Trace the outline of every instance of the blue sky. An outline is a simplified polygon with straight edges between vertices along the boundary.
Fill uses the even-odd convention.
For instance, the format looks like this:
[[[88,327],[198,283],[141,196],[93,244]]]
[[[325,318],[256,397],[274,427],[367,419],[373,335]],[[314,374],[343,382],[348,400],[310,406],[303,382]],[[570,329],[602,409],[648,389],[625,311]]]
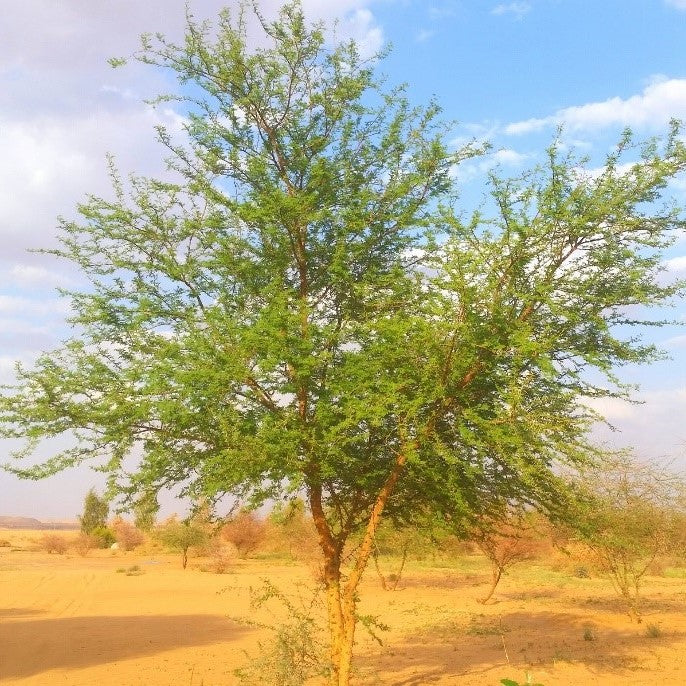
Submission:
[[[458,121],[453,135],[456,145],[473,137],[492,141],[492,154],[458,172],[465,205],[479,201],[486,169],[498,163],[502,172],[516,174],[537,161],[560,123],[565,125],[565,141],[598,162],[627,125],[641,137],[661,134],[672,116],[686,120],[686,0],[444,0],[304,0],[305,9],[312,19],[338,20],[337,36],[356,38],[367,55],[390,43],[394,49],[380,67],[391,85],[406,81],[410,98],[419,104],[434,96],[443,107],[446,118]],[[107,58],[132,53],[142,32],[157,31],[179,38],[183,24],[184,0],[113,0],[103,3],[74,0],[5,0],[0,28],[0,250],[0,383],[11,382],[14,359],[30,363],[38,351],[52,349],[63,335],[68,303],[57,298],[54,287],[78,285],[79,274],[45,256],[26,253],[27,248],[54,246],[57,215],[70,216],[85,193],[108,194],[105,153],[114,153],[121,170],[153,175],[161,173],[164,154],[154,142],[153,126],[163,124],[179,131],[184,119],[170,107],[153,110],[141,101],[168,87],[162,75],[136,65],[114,71],[106,63]],[[598,437],[618,445],[632,445],[646,458],[669,458],[686,467],[686,328],[672,327],[649,333],[673,358],[645,369],[626,369],[625,379],[642,384],[639,407],[608,401],[599,407],[622,432],[598,431]],[[0,513],[70,519],[80,511],[87,488],[103,483],[101,476],[82,468],[42,482],[22,482],[7,474],[0,474]],[[686,277],[686,236],[670,251],[665,264],[669,275]],[[225,2],[218,0],[196,0],[190,3],[198,17],[212,17]],[[672,185],[670,192],[686,205],[686,178]],[[666,316],[686,321],[686,303],[678,303]],[[279,1],[261,0],[264,14],[274,17]],[[0,444],[0,457],[11,449],[9,442]],[[181,508],[167,499],[166,511]]]

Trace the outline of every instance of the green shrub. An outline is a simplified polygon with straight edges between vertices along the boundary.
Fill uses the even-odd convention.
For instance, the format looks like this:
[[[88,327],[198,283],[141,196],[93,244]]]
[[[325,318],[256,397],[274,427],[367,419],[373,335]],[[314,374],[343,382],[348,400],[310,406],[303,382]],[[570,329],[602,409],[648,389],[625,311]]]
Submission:
[[[116,541],[116,537],[113,531],[105,526],[99,526],[92,530],[90,535],[94,540],[96,547],[103,549],[110,548]]]

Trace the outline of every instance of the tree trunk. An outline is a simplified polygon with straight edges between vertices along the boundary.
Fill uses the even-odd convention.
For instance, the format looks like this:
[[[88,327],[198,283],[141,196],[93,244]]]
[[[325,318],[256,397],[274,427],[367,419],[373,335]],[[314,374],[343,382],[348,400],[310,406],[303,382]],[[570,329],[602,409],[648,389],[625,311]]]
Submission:
[[[341,566],[341,556],[344,540],[334,537],[324,512],[321,486],[315,482],[309,486],[309,499],[314,523],[318,533],[320,546],[324,557],[324,582],[326,593],[330,640],[330,686],[349,686],[350,680],[357,615],[357,589],[372,552],[375,535],[379,525],[382,513],[399,477],[407,457],[402,454],[397,456],[392,469],[386,481],[380,490],[372,509],[353,565],[346,579],[342,581]]]
[[[498,566],[493,566],[492,571],[492,576],[491,585],[487,594],[483,599],[479,599],[478,603],[485,604],[491,599],[498,584],[502,575],[502,569]]]
[[[385,577],[380,567],[378,557],[378,553],[375,549],[372,555],[376,571],[381,583],[382,589],[387,592],[388,589]]]

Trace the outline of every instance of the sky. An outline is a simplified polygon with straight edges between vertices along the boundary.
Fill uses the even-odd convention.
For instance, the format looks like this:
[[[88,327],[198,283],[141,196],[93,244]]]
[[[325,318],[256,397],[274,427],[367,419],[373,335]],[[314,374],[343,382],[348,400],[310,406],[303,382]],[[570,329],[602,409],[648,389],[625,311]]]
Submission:
[[[497,165],[504,174],[517,174],[539,161],[559,125],[564,125],[564,142],[594,160],[600,160],[628,125],[642,138],[664,133],[671,117],[686,119],[686,0],[443,0],[303,0],[309,18],[337,23],[329,39],[355,38],[366,56],[391,47],[379,68],[389,84],[406,83],[410,100],[422,104],[433,98],[442,106],[445,118],[456,122],[452,142],[456,146],[472,139],[491,141],[492,153],[457,170],[465,206],[478,202],[484,187],[484,173]],[[154,127],[160,124],[179,131],[184,118],[168,104],[153,110],[144,100],[176,87],[165,75],[136,63],[113,71],[106,60],[135,52],[141,33],[158,32],[179,40],[184,26],[184,0],[3,0],[0,30],[0,383],[11,383],[15,360],[30,364],[39,352],[54,349],[67,334],[68,301],[60,298],[55,288],[79,287],[79,274],[49,255],[30,253],[29,249],[55,247],[57,216],[71,218],[85,194],[108,195],[107,154],[113,155],[121,171],[153,176],[163,174],[165,153],[155,141]],[[672,326],[647,332],[646,338],[664,348],[671,358],[644,368],[625,368],[621,378],[641,386],[635,395],[638,405],[608,400],[598,407],[618,430],[597,429],[597,438],[619,448],[631,446],[645,459],[671,460],[678,469],[686,469],[686,327]],[[81,467],[40,482],[25,482],[0,471],[0,514],[73,519],[81,510],[86,490],[103,485],[103,476]],[[686,236],[665,255],[666,277],[686,276]],[[195,18],[211,18],[231,0],[190,0]],[[686,302],[678,302],[662,316],[686,323]],[[668,191],[686,205],[686,178],[679,178]],[[276,0],[260,0],[265,16],[274,17],[280,3]],[[14,443],[0,441],[0,462],[5,462]],[[166,512],[184,508],[169,499],[163,504]]]

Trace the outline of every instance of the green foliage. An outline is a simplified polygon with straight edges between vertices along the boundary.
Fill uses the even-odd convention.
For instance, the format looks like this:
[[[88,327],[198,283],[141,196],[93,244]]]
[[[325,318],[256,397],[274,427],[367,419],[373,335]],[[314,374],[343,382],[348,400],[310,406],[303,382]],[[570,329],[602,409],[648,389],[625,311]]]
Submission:
[[[502,679],[500,683],[504,686],[544,686],[540,683],[534,683],[531,679],[531,675],[527,671],[526,676],[526,682],[520,682],[510,679],[506,678]]]
[[[249,686],[303,686],[310,678],[326,676],[331,672],[327,657],[327,647],[323,637],[325,633],[321,618],[323,614],[319,593],[312,593],[300,587],[294,597],[289,597],[270,582],[265,581],[261,589],[251,589],[251,606],[254,611],[274,603],[285,613],[287,618],[270,625],[258,625],[270,630],[272,634],[271,641],[260,643],[258,656],[251,659],[248,665],[235,671],[240,683]]]
[[[675,525],[682,520],[682,503],[683,483],[678,476],[656,465],[642,464],[628,457],[617,457],[601,467],[586,470],[581,477],[582,482],[575,486],[579,494],[574,513],[569,519],[575,526],[578,536],[593,553],[598,564],[610,579],[615,590],[625,603],[631,619],[640,621],[640,588],[642,580],[657,558],[671,547],[678,530]]]
[[[103,549],[110,548],[117,540],[114,532],[108,526],[97,526],[87,535],[91,537],[94,543],[95,547]]]
[[[27,438],[29,453],[38,438],[73,432],[80,442],[41,466],[13,469],[35,479],[89,458],[104,458],[114,486],[130,498],[169,483],[183,483],[187,492],[214,497],[228,492],[256,503],[303,488],[317,512],[321,536],[340,553],[348,534],[366,523],[377,500],[393,516],[411,517],[413,508],[439,507],[457,520],[516,499],[553,510],[561,499],[554,465],[585,462],[595,452],[585,436],[595,414],[579,405],[580,397],[622,397],[629,391],[616,383],[613,366],[655,360],[658,351],[624,331],[641,322],[626,309],[663,304],[682,287],[657,280],[662,251],[683,224],[677,208],[657,202],[668,182],[686,163],[678,125],[665,140],[637,148],[627,132],[598,173],[583,172],[584,162],[554,142],[541,166],[512,179],[491,176],[489,191],[495,212],[464,219],[454,203],[453,166],[478,152],[472,147],[450,153],[436,104],[411,108],[401,89],[383,92],[351,43],[325,50],[322,27],[307,27],[297,3],[287,3],[277,23],[263,26],[269,46],[252,54],[238,16],[224,12],[215,34],[191,21],[183,45],[147,39],[138,58],[194,85],[182,98],[189,109],[188,141],[185,147],[159,131],[178,176],[175,183],[134,177],[127,186],[113,170],[114,200],[91,197],[79,207],[80,221],[63,221],[59,255],[74,262],[92,282],[89,289],[69,294],[80,335],[25,369],[0,403],[2,435]],[[145,453],[129,482],[122,462],[136,445]]]
[[[629,391],[614,378],[615,366],[653,361],[660,354],[636,335],[643,306],[662,306],[683,287],[658,278],[662,254],[684,224],[678,207],[660,201],[669,181],[686,166],[680,127],[675,124],[664,140],[637,147],[627,132],[598,172],[554,140],[541,165],[515,178],[490,177],[487,207],[469,217],[456,205],[455,166],[482,151],[471,145],[454,151],[436,103],[412,107],[402,87],[384,91],[374,74],[375,62],[361,59],[354,42],[328,47],[322,26],[308,26],[298,2],[286,2],[274,24],[261,21],[261,49],[252,50],[246,34],[248,5],[222,13],[215,28],[189,20],[185,40],[177,45],[160,36],[145,38],[137,59],[176,77],[187,122],[185,142],[159,128],[174,180],[121,176],[112,169],[113,198],[86,197],[76,221],[62,220],[59,256],[74,263],[91,283],[81,291],[68,293],[78,336],[39,358],[0,399],[0,435],[27,440],[18,457],[30,455],[41,438],[67,435],[77,442],[42,465],[11,468],[21,476],[37,479],[88,459],[99,461],[110,476],[110,489],[129,499],[177,483],[193,498],[232,495],[252,505],[305,493],[325,559],[325,583],[341,593],[329,617],[355,622],[356,586],[370,557],[375,530],[383,512],[402,522],[435,510],[456,525],[518,501],[555,513],[569,498],[558,466],[585,464],[597,454],[587,432],[598,416],[579,402],[582,398],[626,397]],[[360,545],[345,574],[341,567],[347,542],[361,531]],[[351,648],[355,631],[335,627]],[[131,453],[136,453],[137,471],[128,472]]]
[[[85,498],[83,514],[79,518],[81,526],[81,531],[86,534],[95,534],[96,529],[106,528],[107,520],[109,512],[109,505],[106,499],[98,496],[94,489],[90,489]]]
[[[201,524],[191,519],[180,521],[174,516],[173,516],[153,531],[153,536],[169,549],[181,552],[182,556],[182,565],[184,569],[187,567],[188,555],[189,548],[205,545],[209,538],[208,530]]]
[[[148,532],[154,527],[156,516],[159,510],[159,506],[156,492],[149,490],[143,492],[136,500],[133,505],[134,523],[135,527],[141,531]]]

